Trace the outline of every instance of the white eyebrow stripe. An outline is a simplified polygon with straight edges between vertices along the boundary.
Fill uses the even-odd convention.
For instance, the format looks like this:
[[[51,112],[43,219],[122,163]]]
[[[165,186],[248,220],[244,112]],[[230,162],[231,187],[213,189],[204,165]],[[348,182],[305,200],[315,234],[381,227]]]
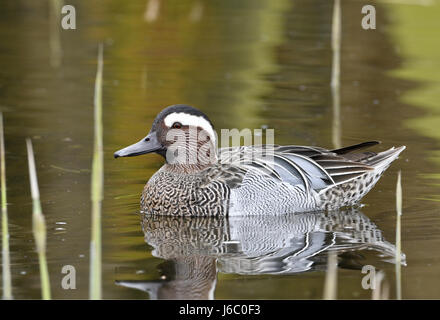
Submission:
[[[165,117],[164,122],[166,126],[170,127],[176,122],[180,122],[184,126],[189,126],[200,127],[210,135],[212,141],[216,142],[216,135],[213,129],[211,124],[203,117],[180,112],[178,113],[171,113]]]

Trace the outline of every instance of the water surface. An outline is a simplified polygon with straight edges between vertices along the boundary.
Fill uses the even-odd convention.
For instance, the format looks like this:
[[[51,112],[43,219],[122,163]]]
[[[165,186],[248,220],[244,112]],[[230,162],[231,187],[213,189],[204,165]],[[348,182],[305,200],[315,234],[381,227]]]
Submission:
[[[360,28],[362,1],[343,1],[342,14],[341,117],[341,141],[345,145],[371,140],[382,140],[378,150],[406,144],[407,149],[364,200],[362,209],[345,210],[330,216],[324,213],[250,220],[198,219],[189,221],[139,216],[139,196],[146,181],[162,164],[162,159],[156,155],[114,160],[113,152],[145,136],[156,114],[165,106],[177,103],[187,103],[198,107],[209,115],[216,128],[275,128],[275,143],[332,147],[333,112],[330,86],[331,64],[331,24],[332,2],[324,0],[166,1],[159,1],[159,12],[148,11],[148,1],[70,1],[77,9],[77,30],[62,30],[52,24],[50,1],[6,1],[0,5],[0,109],[4,112],[13,293],[16,298],[40,298],[39,268],[31,226],[31,206],[24,138],[31,137],[34,143],[43,209],[48,227],[48,262],[54,298],[88,298],[90,222],[90,176],[93,136],[93,90],[98,43],[104,43],[104,102],[105,196],[103,204],[103,298],[139,299],[176,297],[195,284],[194,297],[235,298],[322,298],[328,250],[336,250],[339,256],[338,298],[370,299],[371,291],[362,289],[362,266],[369,264],[384,272],[390,287],[390,297],[395,298],[394,265],[389,257],[395,241],[395,185],[398,170],[402,170],[403,191],[402,248],[406,255],[406,266],[402,267],[402,298],[440,298],[440,276],[440,135],[437,129],[440,125],[440,44],[438,38],[440,4],[436,0],[425,6],[417,1],[372,1],[378,13],[376,31],[367,31]],[[73,265],[77,271],[77,290],[62,290],[63,265]],[[262,225],[267,227],[267,233],[256,232]]]

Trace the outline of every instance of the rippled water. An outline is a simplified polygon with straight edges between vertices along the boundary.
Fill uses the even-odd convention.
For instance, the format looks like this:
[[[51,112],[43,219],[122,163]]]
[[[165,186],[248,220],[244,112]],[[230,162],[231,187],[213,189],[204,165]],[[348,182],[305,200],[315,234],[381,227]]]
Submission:
[[[376,31],[365,31],[360,27],[362,1],[342,1],[341,137],[344,145],[377,139],[383,142],[377,150],[406,144],[407,149],[363,201],[364,207],[333,213],[316,213],[279,217],[219,219],[180,219],[141,217],[138,212],[139,196],[146,181],[163,163],[157,155],[115,160],[112,153],[146,135],[156,114],[165,106],[177,103],[192,104],[207,113],[217,128],[275,128],[275,143],[332,147],[333,112],[330,87],[332,2],[324,0],[168,1],[157,0],[159,10],[154,12],[146,1],[69,1],[77,8],[77,30],[62,30],[53,25],[49,0],[2,2],[0,13],[0,109],[4,112],[13,294],[17,298],[40,298],[39,268],[32,232],[31,205],[24,139],[31,136],[34,143],[43,209],[48,227],[48,260],[53,298],[88,298],[90,222],[90,176],[93,134],[93,90],[98,42],[104,42],[104,102],[105,192],[103,207],[103,298],[166,298],[183,296],[226,298],[322,298],[328,250],[337,250],[339,259],[338,298],[371,298],[371,291],[362,289],[362,265],[372,265],[384,271],[390,287],[390,297],[395,298],[395,268],[390,258],[395,243],[395,185],[398,170],[402,170],[403,192],[402,249],[406,256],[406,266],[402,266],[402,298],[440,298],[440,179],[440,45],[438,37],[440,6],[438,1],[372,1],[378,13]],[[63,265],[73,265],[77,272],[77,290],[62,290]]]

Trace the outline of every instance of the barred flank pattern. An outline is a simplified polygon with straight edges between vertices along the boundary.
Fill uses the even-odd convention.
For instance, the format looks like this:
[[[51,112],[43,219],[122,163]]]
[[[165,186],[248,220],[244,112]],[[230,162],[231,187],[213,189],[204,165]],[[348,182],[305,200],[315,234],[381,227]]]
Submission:
[[[227,214],[230,193],[230,189],[224,181],[211,181],[207,183],[204,170],[197,174],[191,174],[170,172],[162,168],[154,174],[145,187],[141,199],[141,210],[146,213],[160,215],[183,216],[222,216]]]

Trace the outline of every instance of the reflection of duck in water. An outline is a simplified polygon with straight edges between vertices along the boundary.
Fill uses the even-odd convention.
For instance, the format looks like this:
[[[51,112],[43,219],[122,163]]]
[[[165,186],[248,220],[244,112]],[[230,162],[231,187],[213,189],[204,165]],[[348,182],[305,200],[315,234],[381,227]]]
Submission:
[[[327,252],[331,250],[338,252],[341,260],[339,264],[351,268],[361,269],[362,265],[355,261],[356,257],[345,258],[340,255],[364,249],[373,249],[385,258],[394,258],[396,247],[383,238],[381,230],[356,208],[345,211],[305,213],[292,215],[219,218],[193,218],[153,216],[145,215],[142,223],[146,242],[154,248],[153,255],[167,260],[162,269],[165,280],[156,282],[118,281],[119,285],[135,288],[149,292],[150,298],[167,299],[212,299],[216,283],[217,272],[252,275],[259,274],[288,274],[325,269]]]
[[[335,150],[306,146],[292,146],[262,145],[216,149],[216,136],[212,124],[205,114],[195,108],[185,105],[175,105],[167,108],[158,114],[148,135],[137,143],[118,151],[114,154],[115,158],[134,156],[155,152],[166,158],[166,164],[150,178],[144,189],[141,200],[141,210],[152,214],[180,216],[267,215],[320,210],[329,208],[334,209],[355,204],[372,189],[383,173],[405,148],[404,146],[378,153],[358,151],[374,145],[378,142],[368,142]]]

